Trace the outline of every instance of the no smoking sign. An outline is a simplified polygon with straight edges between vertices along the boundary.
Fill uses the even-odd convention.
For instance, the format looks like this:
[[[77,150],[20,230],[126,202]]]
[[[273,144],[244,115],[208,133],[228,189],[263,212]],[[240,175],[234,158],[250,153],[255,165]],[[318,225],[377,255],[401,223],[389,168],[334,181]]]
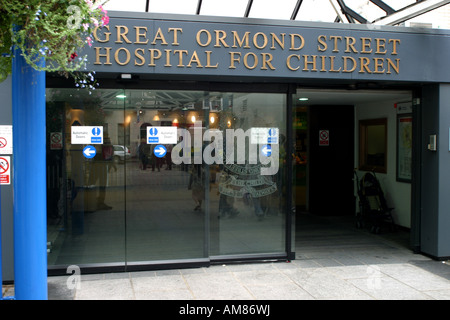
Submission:
[[[319,130],[319,146],[329,146],[329,130]]]
[[[62,140],[62,133],[60,132],[52,132],[50,135],[50,149],[53,150],[58,150],[62,149],[63,145]]]
[[[0,158],[0,185],[9,185],[10,183],[10,157],[8,156],[3,156],[1,157]]]

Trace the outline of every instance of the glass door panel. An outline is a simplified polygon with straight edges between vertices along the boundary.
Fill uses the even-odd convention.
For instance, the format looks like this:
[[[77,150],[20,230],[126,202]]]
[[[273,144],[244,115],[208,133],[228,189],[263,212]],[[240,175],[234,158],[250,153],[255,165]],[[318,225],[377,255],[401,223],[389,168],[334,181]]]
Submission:
[[[188,155],[197,147],[193,142],[193,130],[204,127],[205,119],[202,102],[204,92],[159,90],[125,90],[125,127],[129,128],[129,149],[132,157],[126,159],[126,208],[127,262],[206,258],[208,254],[205,239],[205,189],[208,183],[203,172],[205,167],[202,163],[194,164]],[[176,149],[185,144],[186,161],[172,161],[172,149]],[[166,137],[164,132],[168,131],[172,133],[172,137]],[[180,151],[175,158],[180,159]]]
[[[124,164],[114,161],[114,146],[118,143],[116,131],[117,119],[123,118],[123,102],[115,100],[121,90],[99,89],[90,94],[87,90],[69,89],[47,89],[46,96],[47,100],[48,172],[48,191],[58,190],[58,195],[50,195],[48,209],[49,214],[48,221],[49,265],[94,264],[114,263],[123,264],[125,260],[125,230],[124,225],[125,203]]]
[[[210,252],[211,256],[251,254],[284,253],[286,249],[286,172],[285,168],[286,158],[286,94],[250,93],[211,93],[210,95],[210,104],[209,127],[220,132],[219,136],[223,138],[222,148],[214,151],[222,153],[223,165],[210,165],[210,197],[211,237]]]

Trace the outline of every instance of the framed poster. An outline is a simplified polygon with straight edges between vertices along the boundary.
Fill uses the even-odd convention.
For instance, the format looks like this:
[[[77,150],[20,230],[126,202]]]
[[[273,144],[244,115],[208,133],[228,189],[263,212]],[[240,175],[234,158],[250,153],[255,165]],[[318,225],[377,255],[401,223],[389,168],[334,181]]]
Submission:
[[[406,182],[411,182],[412,174],[412,113],[403,113],[397,115],[397,169],[397,173],[396,177],[397,181]]]

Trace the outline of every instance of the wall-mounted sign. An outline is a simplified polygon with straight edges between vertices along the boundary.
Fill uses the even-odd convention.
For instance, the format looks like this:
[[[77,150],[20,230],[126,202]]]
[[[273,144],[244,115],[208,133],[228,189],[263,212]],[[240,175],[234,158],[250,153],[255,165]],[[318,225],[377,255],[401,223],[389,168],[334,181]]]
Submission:
[[[147,127],[147,143],[150,144],[177,144],[177,129],[179,129],[175,126],[168,126],[160,127],[150,126],[152,127]]]
[[[13,134],[12,129],[12,125],[1,125],[0,128],[0,154],[13,154],[13,142],[12,138]]]
[[[333,24],[326,25],[296,21],[289,24],[265,23],[252,24],[245,20],[240,23],[224,23],[220,21],[198,21],[193,17],[183,20],[177,18],[159,20],[111,17],[108,26],[96,28],[93,33],[95,44],[87,51],[90,67],[98,72],[167,74],[178,75],[251,76],[294,78],[305,78],[369,80],[424,81],[447,82],[450,68],[450,63],[420,63],[420,57],[427,57],[429,48],[434,48],[436,61],[444,61],[447,50],[446,33],[441,30],[431,30],[426,32],[391,30],[387,27],[368,28],[367,25],[355,26],[351,29]],[[220,108],[219,104],[211,105],[211,109]]]
[[[71,144],[103,144],[103,126],[71,126]]]
[[[10,157],[8,156],[4,156],[0,157],[0,185],[9,185],[11,181],[10,176]]]
[[[278,144],[279,138],[279,129],[277,128],[258,128],[254,127],[256,128],[251,128],[251,143],[254,144]]]
[[[319,130],[319,145],[322,146],[329,146],[329,130]]]
[[[51,133],[50,134],[50,149],[53,150],[61,150],[63,147],[63,140],[62,133],[60,132],[53,132]]]

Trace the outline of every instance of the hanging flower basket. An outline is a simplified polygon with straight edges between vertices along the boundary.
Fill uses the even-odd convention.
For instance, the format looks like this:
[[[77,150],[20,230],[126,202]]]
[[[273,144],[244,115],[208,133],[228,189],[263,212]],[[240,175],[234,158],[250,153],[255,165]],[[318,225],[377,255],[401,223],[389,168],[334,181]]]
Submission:
[[[74,78],[77,86],[95,90],[95,80],[92,72],[87,71],[87,57],[80,54],[85,46],[92,46],[93,38],[92,34],[95,28],[108,25],[109,18],[103,6],[107,1],[87,0],[0,0],[0,81],[4,80],[11,72],[13,52],[13,47],[17,46],[25,60],[32,68],[40,71],[57,72],[65,76]]]

